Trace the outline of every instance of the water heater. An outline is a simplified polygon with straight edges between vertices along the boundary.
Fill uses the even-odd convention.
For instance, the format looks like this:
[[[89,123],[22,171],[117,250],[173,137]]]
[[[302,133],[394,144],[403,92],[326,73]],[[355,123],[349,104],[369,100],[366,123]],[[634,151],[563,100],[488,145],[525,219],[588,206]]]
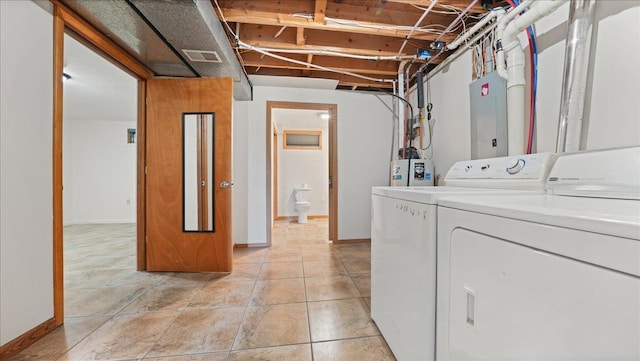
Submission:
[[[434,186],[434,164],[432,160],[420,159],[404,159],[391,162],[391,177],[390,184],[393,186]]]

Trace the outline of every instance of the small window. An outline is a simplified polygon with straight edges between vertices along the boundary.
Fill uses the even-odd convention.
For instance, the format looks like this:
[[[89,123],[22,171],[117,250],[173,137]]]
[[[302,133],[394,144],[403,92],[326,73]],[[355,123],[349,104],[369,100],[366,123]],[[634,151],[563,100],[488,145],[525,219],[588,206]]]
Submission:
[[[322,131],[318,130],[283,130],[283,147],[286,149],[322,149]]]

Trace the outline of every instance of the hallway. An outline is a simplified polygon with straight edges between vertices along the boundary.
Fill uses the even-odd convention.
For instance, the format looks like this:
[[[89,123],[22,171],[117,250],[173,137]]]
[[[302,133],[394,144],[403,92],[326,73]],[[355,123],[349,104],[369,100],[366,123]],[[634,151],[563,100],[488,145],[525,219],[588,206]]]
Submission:
[[[65,325],[10,360],[146,360],[172,361],[235,360],[395,360],[369,316],[370,290],[370,244],[333,245],[326,240],[326,220],[312,220],[306,225],[279,220],[274,227],[272,248],[236,249],[234,253],[234,273],[225,274],[146,273],[135,271],[135,225],[77,225],[65,227]]]

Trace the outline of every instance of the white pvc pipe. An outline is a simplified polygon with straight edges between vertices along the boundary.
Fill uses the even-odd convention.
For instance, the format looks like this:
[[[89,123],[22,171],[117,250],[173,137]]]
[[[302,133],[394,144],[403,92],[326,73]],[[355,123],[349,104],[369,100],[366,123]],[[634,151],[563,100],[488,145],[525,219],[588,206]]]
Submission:
[[[434,0],[430,5],[424,12],[422,15],[415,24],[414,26],[406,37],[397,54],[398,57],[401,56],[402,52],[408,41],[427,15],[431,12],[432,8],[437,4],[438,0]]]
[[[482,28],[488,23],[492,20],[497,17],[499,11],[493,11],[486,15],[483,19],[477,23],[471,28],[451,43],[446,46],[447,50],[455,50],[459,45],[465,41],[470,37],[476,32]]]
[[[405,148],[406,144],[404,140],[404,136],[405,130],[404,131],[405,116],[405,105],[403,101],[399,101],[398,116],[398,144],[401,145],[401,148]],[[403,99],[405,98],[405,92],[404,85],[405,81],[404,70],[405,66],[409,63],[407,60],[402,60],[400,64],[398,70],[398,81],[397,86],[398,92],[397,96]]]
[[[525,101],[524,97],[525,87],[525,57],[523,49],[517,35],[529,26],[540,19],[552,13],[566,1],[539,1],[532,3],[523,3],[504,16],[499,23],[497,32],[499,41],[497,68],[498,74],[507,80],[508,144],[508,155],[515,155],[526,153],[525,142]],[[533,4],[524,15],[516,17],[528,4]],[[504,61],[506,57],[506,66]]]

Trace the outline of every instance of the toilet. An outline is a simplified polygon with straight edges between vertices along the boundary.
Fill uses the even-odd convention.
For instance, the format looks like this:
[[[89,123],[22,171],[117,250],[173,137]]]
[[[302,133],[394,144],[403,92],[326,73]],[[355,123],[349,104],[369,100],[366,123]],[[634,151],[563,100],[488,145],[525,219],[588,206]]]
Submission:
[[[303,224],[307,223],[307,215],[310,208],[310,203],[311,189],[308,184],[304,184],[299,188],[294,188],[295,194],[295,208],[298,215],[298,223]]]

